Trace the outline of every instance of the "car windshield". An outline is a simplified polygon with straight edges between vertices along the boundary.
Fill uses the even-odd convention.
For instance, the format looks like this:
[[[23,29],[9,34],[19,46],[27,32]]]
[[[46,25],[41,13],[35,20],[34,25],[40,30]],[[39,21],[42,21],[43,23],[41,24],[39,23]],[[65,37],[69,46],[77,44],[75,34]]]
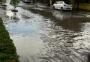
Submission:
[[[67,4],[71,4],[71,2],[67,0],[68,1],[58,1],[54,4],[63,4],[65,2]]]

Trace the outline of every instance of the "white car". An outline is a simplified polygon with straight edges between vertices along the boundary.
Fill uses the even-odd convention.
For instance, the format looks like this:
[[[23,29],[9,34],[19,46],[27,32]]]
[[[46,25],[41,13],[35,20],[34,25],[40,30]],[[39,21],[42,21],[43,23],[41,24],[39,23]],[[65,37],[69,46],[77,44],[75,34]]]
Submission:
[[[55,9],[66,10],[72,10],[72,5],[68,4],[67,4],[63,1],[57,1],[57,2],[53,4],[53,8]]]

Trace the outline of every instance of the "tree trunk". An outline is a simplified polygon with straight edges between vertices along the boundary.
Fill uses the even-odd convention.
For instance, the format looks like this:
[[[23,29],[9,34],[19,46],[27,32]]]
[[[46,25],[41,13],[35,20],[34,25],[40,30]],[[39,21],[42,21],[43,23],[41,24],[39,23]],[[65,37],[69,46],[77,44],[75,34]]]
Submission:
[[[50,8],[52,4],[52,0],[50,0]]]
[[[77,4],[76,9],[79,10],[79,3],[80,5],[79,0],[75,0],[77,1]]]

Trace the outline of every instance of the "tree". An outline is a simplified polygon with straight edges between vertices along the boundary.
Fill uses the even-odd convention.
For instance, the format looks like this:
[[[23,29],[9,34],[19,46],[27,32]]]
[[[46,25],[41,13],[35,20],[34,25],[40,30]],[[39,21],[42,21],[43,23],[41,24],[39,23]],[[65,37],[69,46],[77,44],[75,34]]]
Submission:
[[[16,8],[20,1],[21,0],[11,0],[10,4],[14,6],[14,10]]]
[[[0,0],[1,3],[3,1],[1,0]]]
[[[50,0],[50,7],[52,4],[52,0]]]
[[[78,0],[68,0],[71,1],[71,2],[73,6],[73,8],[78,10],[79,8],[80,2],[82,1]]]
[[[5,0],[0,0],[0,3],[5,3],[7,1]]]

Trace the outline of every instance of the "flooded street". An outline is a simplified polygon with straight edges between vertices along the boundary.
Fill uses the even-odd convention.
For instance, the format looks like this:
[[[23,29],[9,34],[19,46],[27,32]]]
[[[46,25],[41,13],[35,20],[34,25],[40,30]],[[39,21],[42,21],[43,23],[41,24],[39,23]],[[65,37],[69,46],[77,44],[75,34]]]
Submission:
[[[11,39],[12,38],[15,45],[17,49],[17,52],[20,57],[19,58],[20,62],[89,62],[90,56],[90,18],[87,18],[81,14],[70,12],[54,10],[48,10],[50,9],[45,10],[31,9],[33,8],[27,9],[25,9],[21,7],[19,7],[17,8],[19,12],[16,15],[17,19],[13,20],[15,19],[8,18],[4,19],[4,23],[6,27],[10,34]]]

